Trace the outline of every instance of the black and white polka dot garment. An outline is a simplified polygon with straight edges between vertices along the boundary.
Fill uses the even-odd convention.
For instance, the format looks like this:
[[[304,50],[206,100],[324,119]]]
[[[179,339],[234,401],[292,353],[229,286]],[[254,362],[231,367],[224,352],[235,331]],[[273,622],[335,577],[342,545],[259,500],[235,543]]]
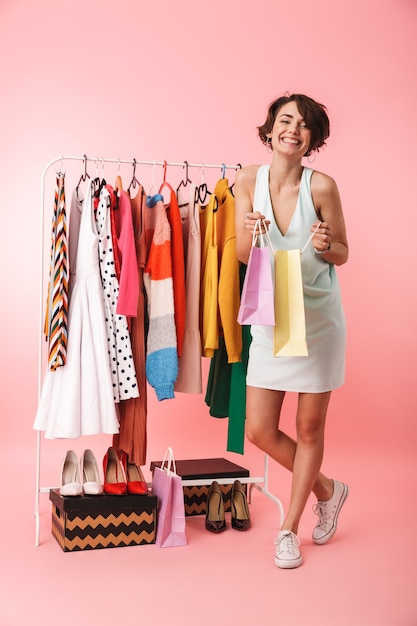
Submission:
[[[126,316],[116,314],[116,310],[119,291],[119,285],[115,269],[113,245],[111,232],[110,209],[110,195],[108,190],[104,187],[101,191],[98,205],[96,211],[96,222],[99,239],[99,258],[104,297],[107,336],[110,367],[113,385],[113,393],[115,402],[138,397],[139,393],[127,321]]]

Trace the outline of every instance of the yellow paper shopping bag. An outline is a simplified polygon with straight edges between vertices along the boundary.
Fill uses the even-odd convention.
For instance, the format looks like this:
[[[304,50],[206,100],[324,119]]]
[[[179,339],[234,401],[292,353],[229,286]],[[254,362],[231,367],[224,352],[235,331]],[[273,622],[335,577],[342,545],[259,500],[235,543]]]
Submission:
[[[303,289],[301,256],[320,225],[320,222],[308,239],[302,250],[298,249],[290,250],[277,250],[275,254],[275,293],[274,298],[275,316],[274,339],[274,356],[308,356]]]
[[[308,356],[306,338],[305,316],[301,264],[301,256],[299,248],[294,250],[278,250],[275,255],[275,316],[274,339],[274,356]]]

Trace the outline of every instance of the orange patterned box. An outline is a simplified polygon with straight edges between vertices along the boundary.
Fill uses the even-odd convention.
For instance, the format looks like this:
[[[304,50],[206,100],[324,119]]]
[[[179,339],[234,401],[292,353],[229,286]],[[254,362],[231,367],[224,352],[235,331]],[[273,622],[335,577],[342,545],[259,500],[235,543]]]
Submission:
[[[52,534],[65,552],[103,548],[129,546],[155,543],[157,504],[157,497],[151,493],[147,495],[97,496],[64,497],[59,493],[59,489],[51,489],[49,495],[52,505]]]

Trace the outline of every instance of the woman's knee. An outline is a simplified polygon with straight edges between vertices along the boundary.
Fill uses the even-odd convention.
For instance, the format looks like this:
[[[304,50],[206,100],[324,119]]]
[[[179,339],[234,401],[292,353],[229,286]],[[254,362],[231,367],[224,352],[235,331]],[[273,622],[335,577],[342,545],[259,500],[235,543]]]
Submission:
[[[253,444],[258,447],[263,448],[266,437],[265,428],[260,425],[256,423],[252,424],[249,422],[247,422],[246,427],[246,436],[249,441]]]

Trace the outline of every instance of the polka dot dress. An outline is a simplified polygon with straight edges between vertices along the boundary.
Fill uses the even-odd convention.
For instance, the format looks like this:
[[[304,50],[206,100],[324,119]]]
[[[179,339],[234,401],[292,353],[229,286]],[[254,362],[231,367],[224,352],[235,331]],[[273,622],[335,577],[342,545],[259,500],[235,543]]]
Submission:
[[[113,393],[115,402],[132,398],[137,398],[139,394],[130,338],[126,316],[116,314],[116,309],[119,291],[119,284],[116,276],[113,245],[111,233],[110,212],[110,195],[107,189],[103,188],[100,193],[99,202],[96,211],[96,221],[99,240],[99,261],[104,295],[105,315],[111,375],[113,383]]]

